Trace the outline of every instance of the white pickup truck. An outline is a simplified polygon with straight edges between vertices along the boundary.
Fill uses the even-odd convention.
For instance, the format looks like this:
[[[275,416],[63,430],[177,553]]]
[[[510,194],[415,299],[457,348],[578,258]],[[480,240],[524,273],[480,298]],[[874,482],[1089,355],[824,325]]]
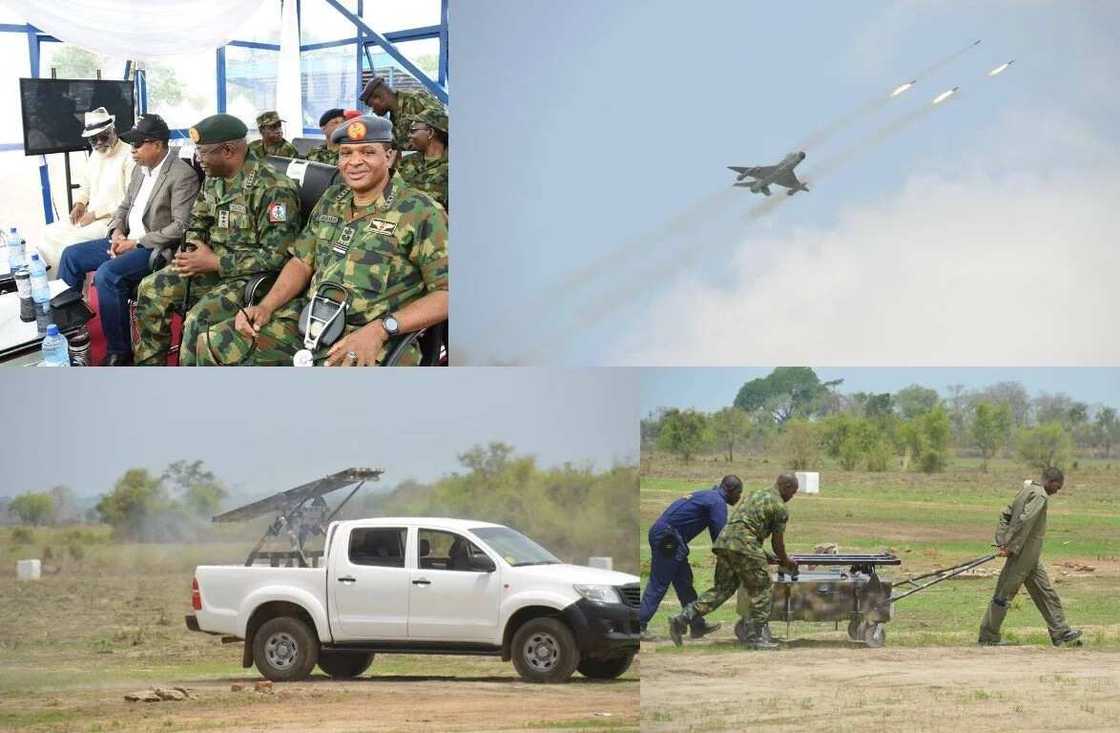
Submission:
[[[321,567],[198,566],[191,595],[194,612],[185,618],[189,629],[244,641],[243,667],[254,664],[268,680],[286,681],[306,678],[316,665],[333,678],[351,678],[364,673],[377,653],[494,655],[511,661],[521,677],[530,682],[564,682],[577,670],[586,677],[611,680],[627,671],[639,646],[639,578],[628,574],[563,563],[547,550],[510,527],[476,521],[444,518],[379,518],[334,522],[327,528]]]

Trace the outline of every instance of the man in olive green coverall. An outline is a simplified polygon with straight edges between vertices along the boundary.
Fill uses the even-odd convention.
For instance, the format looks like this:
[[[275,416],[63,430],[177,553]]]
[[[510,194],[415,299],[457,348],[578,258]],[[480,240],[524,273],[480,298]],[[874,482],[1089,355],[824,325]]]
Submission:
[[[1073,629],[1066,623],[1060,599],[1052,586],[1040,557],[1045,534],[1048,497],[1058,492],[1063,486],[1063,473],[1054,466],[1043,471],[1041,484],[1033,481],[1026,484],[1007,508],[1001,514],[995,538],[999,555],[1008,558],[998,578],[993,598],[981,624],[978,643],[982,646],[1005,645],[1000,636],[1000,627],[1006,615],[1010,603],[1023,584],[1047,624],[1052,642],[1056,646],[1068,645],[1079,646],[1081,631]]]

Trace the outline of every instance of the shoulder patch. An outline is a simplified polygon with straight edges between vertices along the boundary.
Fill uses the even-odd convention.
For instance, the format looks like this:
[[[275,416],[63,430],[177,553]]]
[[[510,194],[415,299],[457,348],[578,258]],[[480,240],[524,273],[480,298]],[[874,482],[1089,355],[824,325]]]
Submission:
[[[383,235],[391,235],[394,233],[396,226],[396,222],[383,219],[371,219],[367,228],[369,231]]]
[[[270,223],[285,223],[287,220],[287,209],[285,204],[281,202],[275,202],[269,205],[268,214]]]

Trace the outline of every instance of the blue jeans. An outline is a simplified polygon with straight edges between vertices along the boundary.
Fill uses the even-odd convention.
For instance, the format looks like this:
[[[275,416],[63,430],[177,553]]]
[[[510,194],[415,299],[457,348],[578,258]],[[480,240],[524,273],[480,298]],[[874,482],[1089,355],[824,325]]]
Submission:
[[[131,354],[131,342],[127,301],[133,289],[149,271],[150,250],[140,246],[112,259],[107,253],[110,244],[106,238],[70,245],[64,249],[59,265],[59,277],[73,288],[80,288],[86,273],[95,271],[95,284],[97,289],[99,314],[103,331],[106,337],[108,354]]]
[[[697,595],[693,583],[693,575],[688,559],[688,547],[676,529],[663,524],[655,523],[649,530],[648,537],[651,550],[651,569],[650,576],[642,597],[639,615],[640,626],[643,630],[655,613],[670,585],[674,587],[682,608],[697,599]],[[662,548],[662,544],[667,535],[673,535],[677,541],[676,551],[670,556],[666,554]],[[701,627],[704,621],[698,616],[693,622],[692,626]]]

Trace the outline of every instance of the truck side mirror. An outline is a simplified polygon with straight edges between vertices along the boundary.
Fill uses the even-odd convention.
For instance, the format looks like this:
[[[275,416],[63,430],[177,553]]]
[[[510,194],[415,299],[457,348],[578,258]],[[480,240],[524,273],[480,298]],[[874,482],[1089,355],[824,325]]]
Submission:
[[[492,559],[485,555],[473,555],[469,561],[470,570],[474,571],[490,573],[496,571],[496,566]]]

